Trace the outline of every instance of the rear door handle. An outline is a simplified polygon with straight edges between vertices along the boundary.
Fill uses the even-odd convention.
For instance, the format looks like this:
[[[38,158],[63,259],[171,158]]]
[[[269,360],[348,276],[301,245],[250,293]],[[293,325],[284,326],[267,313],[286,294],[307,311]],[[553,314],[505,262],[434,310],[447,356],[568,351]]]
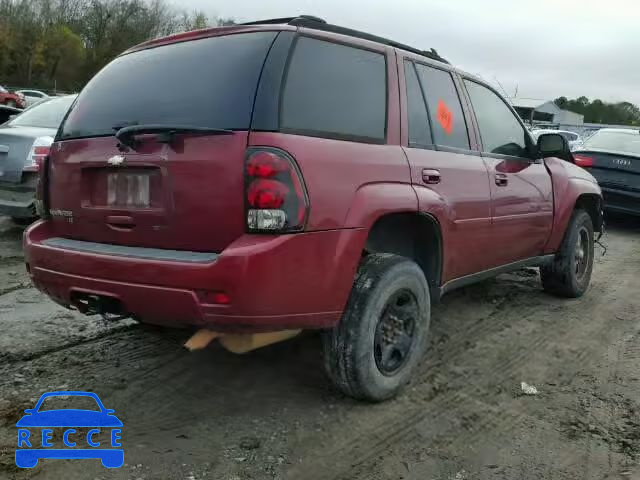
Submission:
[[[502,173],[496,173],[495,176],[495,182],[497,186],[507,186],[508,184],[508,178],[506,174]]]
[[[423,181],[427,184],[439,184],[441,181],[441,174],[439,170],[435,169],[422,169],[422,177]]]

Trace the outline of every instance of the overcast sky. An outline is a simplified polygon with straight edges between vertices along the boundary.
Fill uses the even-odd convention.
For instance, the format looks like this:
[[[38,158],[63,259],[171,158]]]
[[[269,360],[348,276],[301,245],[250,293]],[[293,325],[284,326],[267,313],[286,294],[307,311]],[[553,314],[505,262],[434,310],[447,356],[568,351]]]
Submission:
[[[607,101],[628,100],[640,105],[640,0],[375,0],[172,0],[179,8],[200,9],[211,15],[234,18],[239,21],[310,14],[322,17],[331,23],[358,29],[386,37],[420,48],[433,48],[455,65],[481,76],[495,85],[499,82],[510,97],[517,90],[519,98],[553,99],[563,95],[573,98],[582,95]]]

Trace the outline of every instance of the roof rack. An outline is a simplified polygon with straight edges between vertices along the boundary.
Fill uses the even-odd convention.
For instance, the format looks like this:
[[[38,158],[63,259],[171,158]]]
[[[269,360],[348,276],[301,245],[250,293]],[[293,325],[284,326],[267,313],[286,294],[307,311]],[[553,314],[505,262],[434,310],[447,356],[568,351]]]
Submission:
[[[242,23],[239,25],[250,25],[273,24],[287,24],[296,25],[295,21],[302,20],[317,22],[317,23],[326,24],[327,22],[321,18],[315,16],[307,15],[302,15],[295,17],[287,17],[261,20]]]
[[[285,24],[335,33],[350,36],[367,40],[397,48],[429,58],[440,62],[450,64],[447,60],[440,56],[435,49],[425,50],[420,50],[398,42],[364,32],[327,23],[324,19],[315,16],[307,15],[302,15],[295,17],[290,17],[271,19],[242,23],[241,25]]]

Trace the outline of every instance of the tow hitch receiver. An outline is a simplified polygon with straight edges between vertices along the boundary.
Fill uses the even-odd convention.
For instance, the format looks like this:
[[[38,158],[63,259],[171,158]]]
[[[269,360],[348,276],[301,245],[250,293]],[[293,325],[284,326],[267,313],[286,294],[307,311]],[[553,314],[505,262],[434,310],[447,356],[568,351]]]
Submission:
[[[222,346],[229,351],[238,354],[242,354],[256,349],[292,338],[301,333],[301,330],[286,330],[262,333],[244,334],[234,334],[220,333],[205,329],[201,329],[194,334],[185,344],[186,348],[191,351],[205,348],[210,342],[217,338]]]

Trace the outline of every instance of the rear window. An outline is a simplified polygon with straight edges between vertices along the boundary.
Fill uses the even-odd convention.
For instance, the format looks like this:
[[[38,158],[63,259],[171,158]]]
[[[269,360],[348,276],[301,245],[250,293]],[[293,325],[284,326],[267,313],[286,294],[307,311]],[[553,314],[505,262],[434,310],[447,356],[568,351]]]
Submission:
[[[281,107],[281,130],[308,135],[350,140],[383,142],[385,138],[386,116],[386,64],[383,54],[306,37],[300,37],[290,60]]]
[[[615,152],[628,153],[636,155],[640,155],[640,131],[636,130],[629,130],[628,132],[600,130],[591,136],[584,144],[584,148],[591,148]]]
[[[437,145],[463,149],[470,149],[469,138],[460,100],[451,74],[445,71],[420,64],[416,64],[417,72],[427,101],[433,133],[434,141]]]
[[[409,129],[409,146],[414,147],[427,146],[433,144],[431,136],[428,114],[424,98],[413,63],[405,61],[405,71],[408,121]]]
[[[81,93],[76,104],[66,120],[61,133],[62,139],[112,135],[116,127],[140,124],[166,124],[242,130],[249,129],[254,98],[259,77],[268,49],[278,32],[254,32],[207,38],[168,45],[139,51],[116,58],[93,78]]]
[[[65,115],[76,97],[75,95],[52,99],[38,104],[26,110],[9,123],[11,126],[25,126],[49,128],[54,129],[58,129]]]

